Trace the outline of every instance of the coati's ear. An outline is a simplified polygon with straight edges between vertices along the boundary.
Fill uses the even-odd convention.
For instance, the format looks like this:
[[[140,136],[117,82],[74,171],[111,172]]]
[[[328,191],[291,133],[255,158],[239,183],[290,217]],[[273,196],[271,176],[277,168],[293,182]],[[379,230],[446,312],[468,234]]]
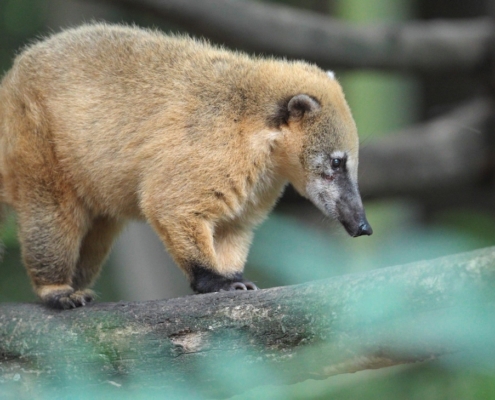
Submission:
[[[318,111],[321,107],[320,103],[315,98],[305,94],[298,94],[279,103],[274,113],[268,117],[267,123],[271,127],[278,127],[289,122],[289,120],[298,121],[302,119],[304,115]]]
[[[316,99],[305,94],[300,94],[291,98],[287,106],[289,114],[289,119],[297,120],[301,120],[305,114],[313,113],[321,109],[320,103]]]

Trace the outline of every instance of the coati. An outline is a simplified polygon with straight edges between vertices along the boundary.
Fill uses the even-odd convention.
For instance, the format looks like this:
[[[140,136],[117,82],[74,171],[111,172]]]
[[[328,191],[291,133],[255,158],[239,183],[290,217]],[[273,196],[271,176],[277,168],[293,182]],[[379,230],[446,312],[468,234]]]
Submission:
[[[147,219],[189,280],[194,291],[201,293],[225,290],[256,290],[255,284],[243,278],[243,269],[255,226],[265,218],[289,181],[301,195],[310,199],[324,214],[337,218],[351,236],[369,235],[373,232],[366,219],[357,185],[358,141],[356,127],[340,86],[333,75],[307,63],[254,57],[211,46],[207,42],[184,37],[167,36],[156,31],[103,24],[91,24],[68,30],[31,45],[17,57],[11,70],[6,73],[0,87],[0,201],[11,206],[17,213],[23,260],[37,295],[48,306],[64,309],[82,306],[93,299],[90,288],[115,238],[128,219]]]

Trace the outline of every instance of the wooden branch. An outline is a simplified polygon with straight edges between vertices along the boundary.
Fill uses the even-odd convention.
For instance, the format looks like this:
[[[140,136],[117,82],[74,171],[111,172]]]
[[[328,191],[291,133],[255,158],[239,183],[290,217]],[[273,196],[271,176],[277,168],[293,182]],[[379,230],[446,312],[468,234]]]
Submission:
[[[113,3],[148,10],[183,27],[192,34],[204,36],[233,47],[293,58],[300,58],[314,62],[326,68],[364,68],[399,69],[431,73],[447,70],[475,70],[487,62],[491,42],[494,36],[494,25],[490,19],[459,21],[412,22],[397,24],[360,26],[347,23],[315,13],[281,5],[250,1],[210,0],[97,0],[107,3]]]
[[[62,393],[74,393],[74,387],[96,388],[101,395],[103,389],[131,391],[141,387],[156,391],[162,395],[188,389],[210,396],[228,396],[259,385],[284,383],[323,378],[337,374],[431,359],[452,352],[486,349],[493,344],[495,325],[493,309],[495,302],[495,247],[408,265],[387,268],[294,286],[240,293],[219,293],[152,302],[97,304],[70,311],[53,311],[36,304],[0,304],[0,389],[2,393],[21,388],[36,393],[44,391],[42,382]]]
[[[493,105],[490,100],[480,98],[460,106],[451,112],[436,119],[414,126],[363,145],[360,156],[360,175],[359,180],[362,193],[369,196],[414,195],[443,191],[456,190],[463,187],[464,191],[482,180],[483,176],[493,171],[492,152],[488,142],[489,125],[493,117]]]

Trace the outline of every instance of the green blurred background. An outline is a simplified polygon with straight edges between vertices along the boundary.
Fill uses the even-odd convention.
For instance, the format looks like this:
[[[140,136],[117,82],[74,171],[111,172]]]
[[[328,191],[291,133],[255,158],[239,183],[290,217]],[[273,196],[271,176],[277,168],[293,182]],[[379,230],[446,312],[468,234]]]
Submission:
[[[257,230],[245,274],[264,287],[293,284],[450,254],[492,245],[495,241],[493,212],[481,210],[475,203],[462,208],[431,209],[416,199],[405,197],[365,201],[368,218],[374,229],[374,236],[350,240],[341,227],[324,218],[313,206],[289,194],[282,200],[268,220]],[[292,386],[259,388],[233,398],[328,399],[495,399],[495,372],[492,366],[478,364],[475,360],[461,364],[454,358],[445,357],[441,360],[410,366],[395,367],[338,376],[322,381],[308,381]],[[435,115],[461,100],[468,98],[477,90],[469,85],[469,80],[453,76],[430,78],[394,73],[359,71],[336,71],[356,120],[363,146],[379,137]],[[25,45],[40,37],[62,28],[93,20],[135,23],[142,26],[155,26],[165,31],[179,32],[180,27],[161,20],[148,13],[133,12],[113,6],[83,1],[49,0],[0,0],[0,72],[8,70],[16,53]],[[411,19],[462,18],[486,15],[488,2],[480,0],[466,2],[447,0],[280,0],[276,2],[327,14],[357,23],[398,22]],[[5,248],[3,261],[0,267],[0,302],[36,301],[21,263],[15,230],[15,215],[10,215],[1,231]],[[99,301],[140,300],[147,298],[133,294],[146,292],[146,282],[133,292],[128,287],[133,279],[122,280],[118,245],[104,269],[95,289],[99,294]],[[160,297],[171,297],[168,292]]]

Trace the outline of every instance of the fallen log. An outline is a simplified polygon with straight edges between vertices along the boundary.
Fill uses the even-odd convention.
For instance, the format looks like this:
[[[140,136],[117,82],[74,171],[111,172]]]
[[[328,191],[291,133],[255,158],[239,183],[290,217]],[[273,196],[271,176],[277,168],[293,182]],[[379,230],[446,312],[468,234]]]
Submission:
[[[259,385],[292,383],[310,379],[324,379],[332,375],[427,360],[458,351],[490,353],[495,336],[495,290],[495,247],[412,264],[386,268],[293,286],[267,289],[254,292],[228,292],[189,296],[176,299],[135,303],[97,303],[83,308],[67,311],[50,310],[39,304],[0,304],[0,393],[47,393],[64,397],[79,387],[99,393],[150,393],[170,394],[199,393],[203,396],[226,397]]]

